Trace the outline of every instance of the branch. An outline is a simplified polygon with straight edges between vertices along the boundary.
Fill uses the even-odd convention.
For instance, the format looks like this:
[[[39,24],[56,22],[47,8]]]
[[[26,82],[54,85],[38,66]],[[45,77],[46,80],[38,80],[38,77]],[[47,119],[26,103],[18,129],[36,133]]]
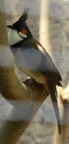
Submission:
[[[55,131],[54,144],[67,144],[68,137],[69,125],[69,86],[65,87],[67,88],[61,89],[61,90],[60,94],[58,98],[59,110],[60,110],[61,122],[61,126],[62,132],[60,136],[58,132],[57,125]]]
[[[0,144],[15,144],[18,140],[22,134],[28,126],[31,121],[33,118],[35,114],[40,107],[41,105],[48,95],[48,94],[44,89],[42,85],[36,84],[35,88],[34,90],[28,86],[24,85],[24,84],[22,85],[18,79],[15,73],[14,68],[14,59],[8,47],[7,31],[6,28],[6,21],[5,14],[0,12],[0,91],[3,97],[9,102],[16,107],[11,111],[11,112],[9,116],[10,117],[15,119],[12,121],[5,121],[2,126],[0,130]],[[1,0],[0,3],[1,5],[0,10],[3,6],[4,9],[4,0]],[[22,110],[22,114],[21,111],[21,109]],[[21,117],[22,115],[22,119]],[[20,114],[21,113],[21,116]]]

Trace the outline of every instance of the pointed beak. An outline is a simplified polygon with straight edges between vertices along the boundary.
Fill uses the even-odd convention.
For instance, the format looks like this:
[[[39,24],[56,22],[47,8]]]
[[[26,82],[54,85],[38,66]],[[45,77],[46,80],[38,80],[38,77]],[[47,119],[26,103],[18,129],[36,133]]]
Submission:
[[[14,30],[15,29],[13,25],[7,25],[7,27]]]

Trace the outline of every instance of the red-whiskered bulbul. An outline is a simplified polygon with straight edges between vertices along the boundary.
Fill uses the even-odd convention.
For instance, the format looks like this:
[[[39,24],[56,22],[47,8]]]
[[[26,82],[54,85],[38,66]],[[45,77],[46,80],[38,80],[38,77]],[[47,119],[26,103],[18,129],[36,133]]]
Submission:
[[[32,78],[38,83],[43,84],[44,88],[50,93],[54,109],[58,125],[59,134],[60,133],[61,133],[60,116],[57,101],[57,93],[56,86],[62,86],[60,82],[62,79],[60,74],[56,67],[51,58],[47,52],[41,44],[35,39],[34,38],[28,26],[27,25],[26,21],[28,17],[28,11],[26,8],[23,14],[14,24],[6,26],[10,29],[9,30],[8,36],[10,48],[15,58],[16,62],[16,64],[20,70],[24,72],[24,73]]]

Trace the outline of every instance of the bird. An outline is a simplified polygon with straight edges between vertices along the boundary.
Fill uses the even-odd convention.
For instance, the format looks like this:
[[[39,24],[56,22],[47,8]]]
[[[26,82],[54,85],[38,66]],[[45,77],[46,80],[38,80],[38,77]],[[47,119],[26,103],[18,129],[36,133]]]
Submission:
[[[38,83],[43,85],[45,90],[47,90],[49,93],[50,94],[53,105],[54,110],[58,126],[58,129],[60,135],[61,133],[61,123],[59,110],[58,106],[57,97],[57,91],[56,86],[61,86],[62,88],[61,80],[62,82],[62,78],[60,74],[51,57],[48,53],[46,49],[43,47],[41,43],[34,38],[32,34],[30,29],[29,28],[27,23],[28,15],[28,10],[26,7],[23,13],[19,19],[14,23],[10,25],[7,25],[8,29],[9,27],[8,38],[10,49],[15,58],[16,64],[19,69],[28,76],[35,80]]]

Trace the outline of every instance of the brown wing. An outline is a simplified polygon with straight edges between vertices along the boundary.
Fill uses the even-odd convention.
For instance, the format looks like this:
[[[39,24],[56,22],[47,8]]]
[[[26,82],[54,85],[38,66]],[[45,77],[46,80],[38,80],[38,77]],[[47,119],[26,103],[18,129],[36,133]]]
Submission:
[[[48,53],[46,51],[39,42],[34,39],[30,39],[30,40],[23,42],[23,41],[18,44],[20,45],[16,44],[12,46],[14,47],[10,48],[13,50],[14,57],[15,56],[14,51],[18,52],[17,51],[17,48],[19,51],[19,48],[21,52],[20,55],[17,60],[24,66],[28,69],[32,71],[33,69],[35,72],[39,72],[39,71],[49,79],[54,81],[52,82],[54,82],[59,85],[60,85],[60,82],[58,82],[62,80],[62,79],[57,69]]]

